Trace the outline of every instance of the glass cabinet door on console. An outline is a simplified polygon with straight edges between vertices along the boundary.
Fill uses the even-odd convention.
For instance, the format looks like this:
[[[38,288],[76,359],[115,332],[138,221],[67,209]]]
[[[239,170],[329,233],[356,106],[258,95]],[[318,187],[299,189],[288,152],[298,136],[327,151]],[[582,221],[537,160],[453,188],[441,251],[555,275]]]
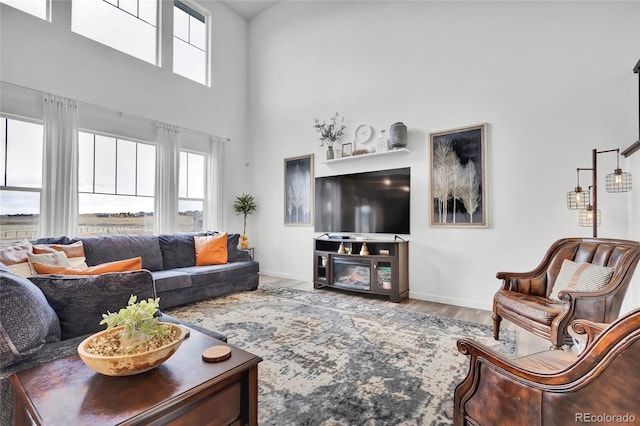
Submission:
[[[393,258],[385,261],[383,260],[375,261],[374,267],[376,274],[376,279],[375,281],[377,291],[392,291],[393,275],[395,271],[394,263]]]
[[[329,253],[316,252],[314,256],[314,282],[326,283],[327,281],[329,266]]]

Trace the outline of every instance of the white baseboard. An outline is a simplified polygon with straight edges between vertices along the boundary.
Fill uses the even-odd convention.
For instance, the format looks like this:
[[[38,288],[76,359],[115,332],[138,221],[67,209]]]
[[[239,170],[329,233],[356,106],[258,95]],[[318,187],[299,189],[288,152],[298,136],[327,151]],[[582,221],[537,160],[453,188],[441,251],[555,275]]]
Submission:
[[[479,309],[488,311],[492,311],[492,302],[479,302],[471,299],[451,298],[427,293],[417,292],[410,290],[409,297],[414,299],[458,306],[475,309]],[[261,270],[259,274],[267,275],[273,277],[308,282],[312,282],[312,278],[306,276],[265,270]]]
[[[308,276],[289,274],[278,272],[265,270],[261,270],[260,269],[259,274],[266,275],[273,277],[279,278],[290,279],[300,281],[312,282],[313,278]]]
[[[447,297],[425,293],[417,292],[410,290],[410,298],[427,301],[446,304],[464,307],[468,308],[485,310],[490,311],[492,310],[492,302],[479,302],[474,300],[468,299],[455,298]]]

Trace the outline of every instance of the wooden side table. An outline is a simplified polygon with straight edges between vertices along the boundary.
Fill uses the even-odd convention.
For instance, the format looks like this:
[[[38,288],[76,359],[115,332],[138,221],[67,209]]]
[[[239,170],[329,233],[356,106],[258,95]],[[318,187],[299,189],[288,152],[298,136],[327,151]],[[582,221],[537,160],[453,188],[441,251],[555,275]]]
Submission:
[[[153,424],[192,425],[257,425],[258,364],[263,360],[257,356],[230,345],[232,352],[231,358],[218,363],[207,363],[202,360],[202,352],[212,346],[226,344],[192,329],[191,334],[172,357],[153,370],[137,375],[122,377],[104,376],[90,369],[75,355],[48,363],[12,375],[9,379],[15,393],[15,424],[59,425],[68,424],[132,425]]]

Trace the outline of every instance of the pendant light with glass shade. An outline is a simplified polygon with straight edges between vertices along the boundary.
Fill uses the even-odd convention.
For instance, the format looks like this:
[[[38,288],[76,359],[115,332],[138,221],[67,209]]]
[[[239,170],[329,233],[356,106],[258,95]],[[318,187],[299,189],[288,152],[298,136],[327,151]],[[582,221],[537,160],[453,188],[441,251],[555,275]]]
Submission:
[[[631,174],[627,172],[623,172],[619,165],[619,149],[616,149],[617,155],[617,166],[613,173],[606,175],[606,191],[610,193],[625,192],[629,192],[632,187],[632,179]]]
[[[587,203],[586,207],[579,212],[578,221],[579,226],[586,227],[593,227],[594,221],[594,216],[596,217],[597,222],[596,226],[601,226],[601,213],[599,209],[594,215],[594,208],[590,203]],[[590,185],[589,190],[586,194],[590,195],[592,188]]]
[[[567,205],[568,209],[575,210],[581,210],[586,208],[590,203],[590,193],[584,191],[580,185],[579,176],[579,172],[584,169],[577,168],[577,184],[574,190],[567,193]]]

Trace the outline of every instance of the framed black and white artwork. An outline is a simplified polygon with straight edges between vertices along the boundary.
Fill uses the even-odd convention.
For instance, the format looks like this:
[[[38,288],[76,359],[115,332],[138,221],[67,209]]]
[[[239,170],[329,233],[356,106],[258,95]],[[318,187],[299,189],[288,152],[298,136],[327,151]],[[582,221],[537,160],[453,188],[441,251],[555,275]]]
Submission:
[[[292,158],[288,158],[284,160],[284,198],[285,202],[284,209],[284,221],[285,225],[296,226],[313,226],[314,180],[314,157],[312,153],[308,155]]]
[[[429,133],[430,149],[430,226],[435,227],[488,227],[488,220],[486,138],[487,123]]]

